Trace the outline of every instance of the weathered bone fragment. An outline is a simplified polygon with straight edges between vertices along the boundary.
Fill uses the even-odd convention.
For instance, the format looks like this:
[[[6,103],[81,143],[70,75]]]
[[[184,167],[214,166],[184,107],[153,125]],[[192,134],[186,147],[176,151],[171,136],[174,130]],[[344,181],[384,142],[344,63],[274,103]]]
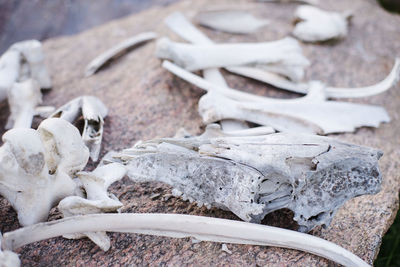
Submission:
[[[235,66],[251,66],[276,72],[289,78],[295,81],[301,80],[304,75],[304,68],[308,66],[309,62],[302,54],[301,48],[298,42],[292,38],[288,37],[277,41],[258,43],[215,44],[209,45],[195,45],[173,42],[166,38],[160,39],[157,44],[157,57],[170,60],[187,70],[192,71],[213,68]]]
[[[126,170],[124,166],[118,163],[112,163],[112,164],[101,166],[90,172],[79,172],[77,175],[82,183],[87,199],[77,196],[71,196],[63,199],[58,206],[64,217],[69,217],[79,215],[83,215],[107,212],[114,212],[124,205],[112,194],[107,192],[108,187],[113,183],[123,178],[126,172]],[[91,240],[103,250],[106,251],[110,248],[110,240],[105,231],[101,231],[99,232],[88,232],[65,235],[63,237],[71,239],[78,239],[87,237]]]
[[[124,54],[129,50],[138,45],[149,41],[157,38],[157,34],[150,32],[146,32],[137,35],[125,40],[117,45],[111,48],[98,56],[89,63],[86,68],[85,73],[86,77],[93,75],[95,73],[108,62]]]
[[[70,217],[61,220],[44,223],[22,228],[4,234],[3,249],[11,250],[34,242],[67,234],[95,231],[107,231],[156,235],[177,238],[193,237],[202,241],[209,241],[221,243],[244,244],[283,247],[308,252],[331,260],[345,266],[352,267],[369,266],[362,259],[336,244],[314,236],[280,228],[237,221],[189,215],[169,214],[94,214],[90,215]]]
[[[84,145],[76,128],[64,120],[58,119],[47,119],[40,124],[37,131],[32,129],[18,128],[10,130],[3,135],[2,139],[4,143],[0,148],[0,194],[8,200],[17,212],[19,221],[21,225],[29,225],[46,220],[51,207],[57,204],[63,198],[67,196],[72,195],[75,189],[75,185],[71,177],[76,171],[80,171],[85,166],[88,159],[88,150]]]
[[[10,109],[10,115],[7,122],[5,129],[18,128],[30,128],[31,126],[33,117],[43,110],[49,110],[54,111],[54,107],[38,107],[38,105],[42,103],[42,96],[39,85],[36,80],[30,79],[23,82],[15,82],[12,86],[8,93],[8,102]]]
[[[200,136],[184,138],[164,138],[142,142],[114,156],[115,160],[125,164],[128,170],[128,177],[135,181],[157,181],[166,183],[183,193],[182,197],[196,202],[200,205],[213,206],[230,210],[243,220],[258,223],[270,212],[284,208],[291,209],[294,213],[294,220],[298,221],[300,231],[309,231],[318,225],[328,225],[336,211],[345,201],[363,194],[376,194],[380,189],[381,177],[377,161],[383,153],[374,149],[343,143],[330,138],[312,135],[292,134],[271,134],[260,136],[242,136],[236,137],[222,136],[213,127]]]
[[[217,11],[209,11],[201,12],[196,16],[196,20],[200,25],[216,30],[229,33],[238,34],[248,34],[256,32],[260,28],[269,24],[269,21],[264,19],[259,19],[255,17],[251,14],[247,12],[238,10],[221,10]]]
[[[348,29],[348,22],[351,17],[351,12],[345,12],[341,13],[335,12],[328,12],[312,6],[305,5],[298,8],[295,13],[296,25],[293,31],[293,35],[299,39],[306,42],[319,42],[326,41],[334,39],[339,39],[343,38],[347,35]]]
[[[182,13],[178,12],[174,12],[165,19],[165,22],[169,28],[177,34],[182,38],[189,42],[196,44],[214,44],[210,39],[187,20]],[[215,83],[221,86],[227,87],[227,84],[223,76],[217,68],[203,69],[203,75],[206,80],[210,82]],[[220,122],[223,129],[227,131],[242,130],[249,128],[246,122],[233,120],[224,120]]]
[[[11,46],[0,58],[0,101],[4,100],[7,96],[9,91],[15,82],[23,82],[29,79],[36,80],[39,84],[40,88],[45,89],[51,88],[51,81],[44,62],[44,55],[41,44],[38,40],[30,40],[28,41],[18,42]]]
[[[91,96],[81,96],[72,100],[55,111],[50,117],[64,119],[74,124],[78,123],[83,117],[84,123],[82,138],[85,144],[89,148],[91,160],[97,161],[100,153],[103,131],[104,119],[108,113],[107,107],[97,97]]]
[[[388,114],[382,107],[367,105],[326,100],[324,85],[319,82],[314,82],[310,83],[309,93],[304,97],[286,100],[263,97],[212,84],[197,76],[184,70],[169,62],[165,61],[163,67],[185,80],[192,83],[201,88],[209,92],[199,100],[199,111],[203,118],[203,121],[207,124],[228,118],[248,121],[262,125],[268,125],[279,131],[288,132],[296,132],[326,134],[341,132],[353,132],[356,128],[364,126],[373,127],[378,127],[380,123],[390,121]],[[366,117],[365,114],[371,114]]]
[[[6,251],[2,251],[1,247],[2,241],[2,236],[0,232],[0,266],[3,267],[20,267],[20,262],[19,258],[17,254],[11,251],[5,250]]]
[[[396,84],[400,78],[400,58],[396,58],[393,68],[386,78],[376,84],[369,86],[357,88],[326,87],[325,91],[327,98],[358,98],[376,95],[384,92],[396,85]],[[276,74],[259,69],[250,67],[243,67],[227,67],[226,69],[231,72],[239,75],[260,81],[271,85],[278,88],[297,93],[307,94],[309,86],[307,83],[294,83]]]

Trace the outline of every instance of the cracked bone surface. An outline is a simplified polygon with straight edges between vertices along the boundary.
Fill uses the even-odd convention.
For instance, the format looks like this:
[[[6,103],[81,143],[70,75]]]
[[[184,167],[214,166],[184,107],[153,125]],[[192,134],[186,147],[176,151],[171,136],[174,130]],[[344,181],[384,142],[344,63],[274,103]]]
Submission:
[[[72,125],[65,120],[57,119],[47,119],[40,124],[37,130],[22,128],[18,128],[10,130],[3,135],[2,139],[4,143],[0,148],[0,194],[7,199],[17,212],[19,221],[22,226],[30,225],[47,219],[50,209],[55,205],[63,198],[73,194],[75,189],[75,184],[72,179],[72,175],[76,172],[82,170],[86,164],[88,159],[88,151],[81,139],[78,130]]]
[[[304,75],[304,69],[311,63],[303,56],[301,47],[296,39],[288,37],[280,40],[260,43],[211,44],[203,44],[197,45],[173,42],[166,38],[160,39],[157,43],[157,49],[156,53],[159,58],[171,60],[178,65],[189,71],[194,71],[212,68],[238,66],[251,66],[278,73],[291,79],[291,80],[298,81],[302,79]]]
[[[214,122],[228,118],[248,121],[262,125],[268,125],[279,131],[286,132],[296,132],[325,134],[343,132],[351,132],[360,127],[366,126],[373,127],[377,127],[383,122],[389,122],[390,118],[384,108],[377,106],[326,100],[325,87],[321,82],[314,82],[310,83],[309,93],[304,97],[293,99],[276,99],[259,96],[220,86],[210,83],[198,76],[186,71],[170,62],[164,61],[163,67],[183,79],[209,92],[201,98],[199,104],[199,111],[203,119],[206,124]],[[369,117],[364,115],[369,113]]]
[[[120,56],[125,53],[130,49],[141,44],[157,38],[157,34],[150,32],[146,32],[134,36],[128,39],[127,39],[103,53],[98,56],[90,62],[87,66],[85,70],[85,76],[87,77],[92,75],[95,73],[107,63],[112,60]]]
[[[36,40],[29,40],[16,43],[9,48],[0,58],[0,101],[5,99],[9,91],[15,82],[23,82],[29,79],[36,80],[39,84],[40,88],[45,89],[52,88],[50,76],[45,66],[44,59],[44,55],[41,43]]]
[[[139,142],[131,148],[113,155],[115,161],[123,163],[128,170],[127,176],[134,181],[154,181],[163,182],[170,185],[182,193],[182,198],[196,201],[198,205],[212,206],[229,210],[245,221],[260,223],[266,214],[282,208],[288,208],[294,212],[294,219],[299,225],[299,230],[306,232],[319,225],[328,225],[336,211],[345,201],[360,195],[377,193],[380,189],[381,179],[378,163],[382,153],[375,149],[343,143],[330,138],[312,135],[295,134],[270,134],[262,136],[250,136],[228,137],[213,124],[202,136],[183,138],[165,138]]]
[[[115,212],[124,205],[112,194],[107,192],[108,187],[113,183],[123,178],[126,173],[126,170],[124,166],[118,163],[110,164],[98,167],[93,172],[80,172],[76,174],[82,183],[87,199],[77,196],[72,196],[62,199],[58,206],[64,217],[69,217],[73,216],[107,212]],[[91,240],[103,250],[106,251],[110,248],[110,240],[105,231],[98,232],[87,232],[64,235],[65,238],[76,239],[87,237]]]
[[[101,100],[93,96],[81,96],[72,100],[55,111],[50,117],[55,118],[61,118],[66,120],[75,125],[83,116],[84,123],[82,135],[82,138],[85,144],[89,148],[91,160],[97,161],[100,153],[103,131],[104,119],[108,113],[108,109]]]
[[[342,13],[325,11],[318,8],[311,6],[306,5],[298,7],[295,13],[296,24],[292,34],[299,39],[306,42],[319,42],[326,41],[334,39],[339,39],[343,38],[347,35],[348,31],[348,22],[351,17],[351,12],[344,12]]]
[[[196,20],[200,25],[216,30],[236,34],[248,34],[256,32],[260,28],[269,24],[269,20],[259,19],[247,12],[236,10],[221,10],[217,11],[209,11],[201,12],[196,16]]]

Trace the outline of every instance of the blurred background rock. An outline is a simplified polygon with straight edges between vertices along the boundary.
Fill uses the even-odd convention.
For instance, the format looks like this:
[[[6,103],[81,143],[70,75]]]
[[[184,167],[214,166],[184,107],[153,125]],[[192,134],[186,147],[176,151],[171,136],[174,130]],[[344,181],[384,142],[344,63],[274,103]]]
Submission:
[[[74,34],[114,19],[138,12],[153,6],[158,6],[167,5],[179,0],[0,0],[0,54],[4,52],[9,46],[15,42],[30,39],[34,39],[43,40],[54,36]]]

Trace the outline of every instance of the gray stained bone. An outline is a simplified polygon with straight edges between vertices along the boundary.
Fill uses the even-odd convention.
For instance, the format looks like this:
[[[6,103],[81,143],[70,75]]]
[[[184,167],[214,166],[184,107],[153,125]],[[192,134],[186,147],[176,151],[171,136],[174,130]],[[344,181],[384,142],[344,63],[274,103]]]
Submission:
[[[245,221],[260,223],[266,214],[282,208],[288,208],[294,212],[294,219],[299,225],[299,231],[307,232],[319,225],[328,226],[337,209],[346,201],[357,196],[376,193],[380,190],[381,176],[377,160],[383,155],[379,150],[343,143],[330,138],[311,135],[291,134],[272,134],[261,136],[228,137],[215,125],[210,125],[203,135],[197,137],[179,138],[166,138],[140,142],[131,148],[113,156],[114,161],[122,162],[128,168],[128,176],[135,181],[159,181],[173,186],[177,194],[186,199],[208,207],[212,206],[231,211]]]

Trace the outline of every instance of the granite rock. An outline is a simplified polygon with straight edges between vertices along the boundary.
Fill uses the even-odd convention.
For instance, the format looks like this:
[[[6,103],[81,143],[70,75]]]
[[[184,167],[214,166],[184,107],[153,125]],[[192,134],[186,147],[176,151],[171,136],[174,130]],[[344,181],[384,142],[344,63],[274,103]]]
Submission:
[[[119,59],[89,78],[84,78],[84,70],[87,64],[100,53],[124,39],[138,33],[151,30],[175,40],[179,40],[162,22],[167,15],[178,10],[192,17],[197,10],[203,10],[211,6],[244,8],[259,17],[268,18],[272,23],[255,34],[240,37],[201,28],[216,42],[259,41],[274,40],[288,35],[292,29],[291,21],[297,4],[259,3],[237,0],[234,5],[229,0],[211,1],[181,1],[167,7],[155,8],[120,20],[114,21],[74,36],[50,39],[44,43],[47,65],[52,74],[54,89],[44,95],[44,104],[59,106],[74,98],[85,94],[99,97],[111,110],[105,121],[102,151],[102,156],[108,151],[129,147],[139,140],[171,136],[182,126],[192,133],[200,133],[204,127],[197,112],[197,103],[203,92],[162,69],[154,54],[155,44],[150,43]],[[322,258],[294,250],[246,245],[227,245],[232,254],[222,252],[220,244],[206,242],[192,243],[190,239],[174,239],[142,235],[111,233],[111,249],[105,253],[87,239],[71,240],[56,238],[25,246],[17,251],[20,255],[23,266],[124,266],[128,265],[209,266],[257,266],[325,266],[333,264]],[[318,228],[311,233],[345,247],[371,264],[379,251],[381,239],[393,221],[398,208],[400,155],[398,132],[400,128],[400,83],[389,91],[377,96],[350,101],[380,105],[386,108],[393,122],[382,125],[379,129],[363,128],[352,134],[333,135],[336,139],[381,149],[385,153],[379,164],[383,175],[382,191],[376,195],[359,197],[346,203],[337,213],[328,229]],[[356,87],[372,84],[382,79],[389,73],[396,55],[400,57],[400,16],[388,13],[373,0],[321,0],[321,7],[330,10],[353,10],[354,14],[348,36],[340,42],[322,45],[302,44],[305,55],[313,62],[306,75],[306,79],[319,79],[332,86]],[[180,213],[232,219],[239,219],[231,213],[215,209],[208,210],[171,196],[171,187],[155,183],[134,183],[125,178],[109,188],[124,204],[123,212],[141,212]],[[273,97],[295,97],[295,95],[283,92],[256,82],[250,81],[224,72],[230,86],[250,92]],[[6,232],[19,227],[16,214],[4,199],[0,199],[0,232]],[[292,229],[297,228],[289,211],[283,210],[267,216],[263,223]],[[0,104],[0,134],[4,133],[4,127],[9,111],[5,102]],[[60,213],[54,209],[49,220],[60,218]]]

